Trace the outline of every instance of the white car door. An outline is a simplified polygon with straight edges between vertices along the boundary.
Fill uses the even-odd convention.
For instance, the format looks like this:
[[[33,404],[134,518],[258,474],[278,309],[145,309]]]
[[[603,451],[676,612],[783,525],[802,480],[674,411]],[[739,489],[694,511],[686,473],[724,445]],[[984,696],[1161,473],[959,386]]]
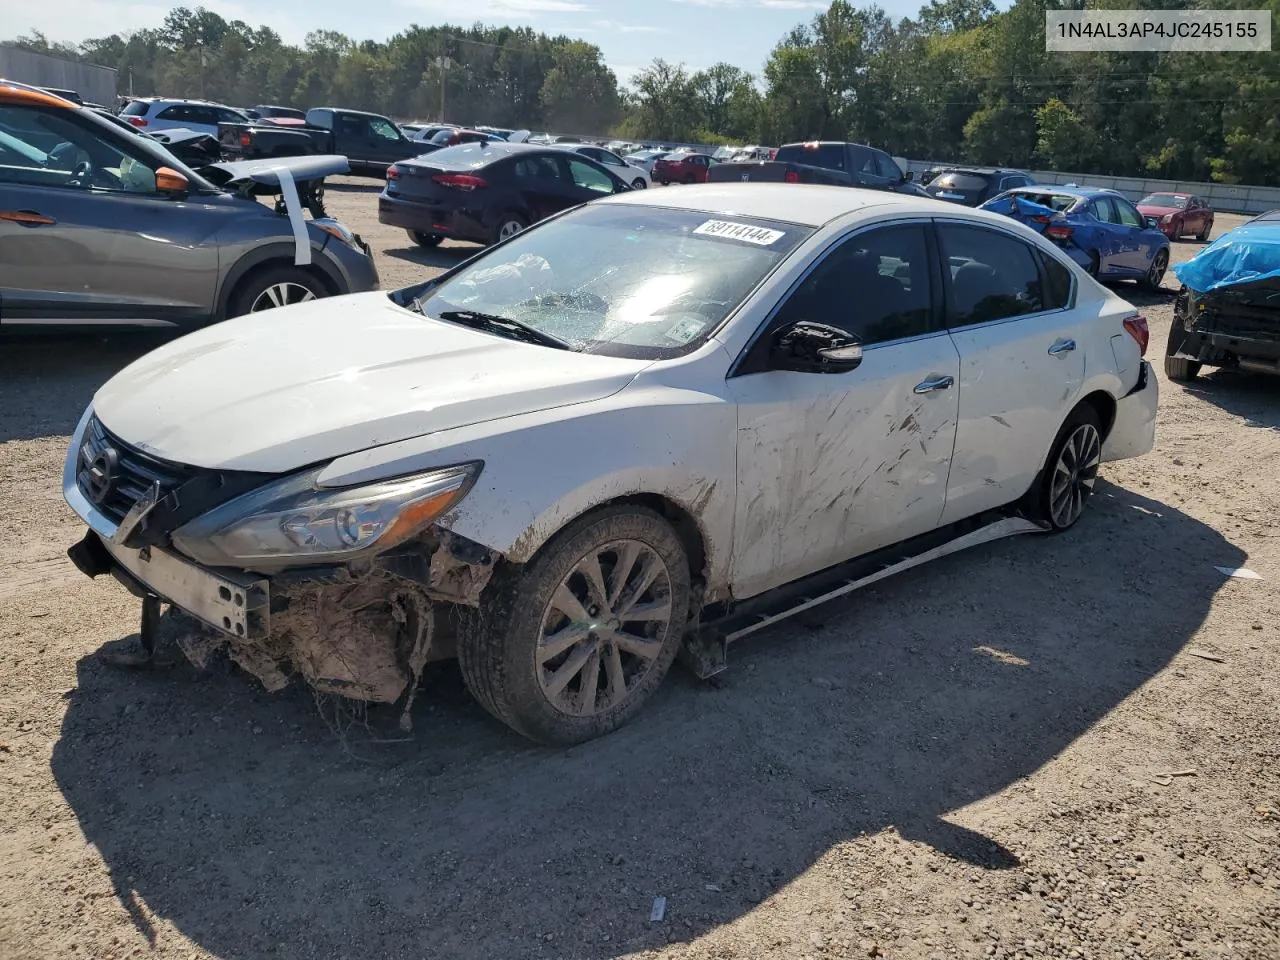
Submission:
[[[925,220],[912,223],[858,230],[835,244],[789,293],[731,369],[726,388],[738,407],[737,499],[731,579],[734,596],[747,597],[853,557],[934,529],[942,513],[957,412],[958,353],[942,327]],[[862,362],[843,373],[795,371],[781,347],[800,321],[839,327],[862,342]]]
[[[1029,489],[1049,445],[1080,392],[1086,368],[1080,316],[1072,307],[1073,287],[1070,270],[1028,242],[996,228],[939,220],[936,229],[945,272],[947,322],[960,357],[959,420],[942,521],[946,524],[1015,501]]]

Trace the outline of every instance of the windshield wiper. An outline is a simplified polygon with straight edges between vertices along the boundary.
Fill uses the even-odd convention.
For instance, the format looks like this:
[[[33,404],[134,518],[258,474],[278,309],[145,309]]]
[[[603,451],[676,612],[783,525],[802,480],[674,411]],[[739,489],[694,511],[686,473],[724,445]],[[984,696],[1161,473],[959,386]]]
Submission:
[[[559,349],[572,350],[572,345],[565,340],[516,320],[496,315],[464,310],[447,310],[438,314],[441,319],[481,329],[500,332],[528,342]]]

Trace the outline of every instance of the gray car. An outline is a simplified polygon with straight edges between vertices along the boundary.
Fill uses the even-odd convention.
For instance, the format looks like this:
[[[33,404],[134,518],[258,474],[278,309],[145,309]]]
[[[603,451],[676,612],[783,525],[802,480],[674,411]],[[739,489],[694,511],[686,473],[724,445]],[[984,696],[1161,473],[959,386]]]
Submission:
[[[179,161],[160,144],[122,130],[91,110],[25,85],[0,80],[0,329],[36,325],[160,324],[191,328],[250,312],[336,294],[377,289],[378,276],[368,245],[341,224],[328,218],[305,219],[298,204],[284,203],[284,196],[298,196],[291,183],[320,184],[325,175],[347,170],[345,157],[315,157],[216,165],[203,176]],[[274,207],[254,198],[261,193],[281,193]]]

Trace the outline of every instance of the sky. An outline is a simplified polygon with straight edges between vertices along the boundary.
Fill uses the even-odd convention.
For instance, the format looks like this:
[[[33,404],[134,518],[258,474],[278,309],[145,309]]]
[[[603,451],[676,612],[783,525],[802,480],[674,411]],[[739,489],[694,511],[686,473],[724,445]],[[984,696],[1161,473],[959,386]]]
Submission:
[[[796,24],[807,21],[826,4],[816,0],[462,0],[382,0],[364,5],[343,0],[190,0],[186,3],[149,0],[61,0],[55,3],[33,4],[26,0],[0,0],[0,40],[38,30],[52,41],[75,42],[112,33],[158,26],[171,8],[204,6],[224,17],[273,28],[288,42],[299,44],[310,29],[332,29],[358,40],[384,40],[414,23],[425,27],[445,23],[466,26],[478,21],[494,25],[528,26],[548,33],[577,37],[600,46],[606,61],[624,84],[658,56],[695,70],[723,60],[758,74],[772,47]],[[894,19],[915,15],[924,0],[882,0],[881,5]]]

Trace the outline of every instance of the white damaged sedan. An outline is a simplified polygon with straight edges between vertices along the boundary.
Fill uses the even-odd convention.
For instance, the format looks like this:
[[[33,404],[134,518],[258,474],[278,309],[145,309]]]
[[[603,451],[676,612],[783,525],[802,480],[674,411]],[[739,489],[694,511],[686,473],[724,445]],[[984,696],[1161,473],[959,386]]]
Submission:
[[[148,653],[164,625],[197,663],[219,648],[274,690],[296,674],[321,692],[407,707],[428,662],[456,655],[472,693],[493,715],[530,739],[575,743],[615,729],[638,710],[679,656],[702,677],[723,669],[729,642],[792,613],[944,554],[1013,533],[1065,531],[1079,520],[1102,461],[1139,456],[1153,448],[1158,384],[1145,360],[1147,321],[1034,232],[1001,216],[892,193],[799,185],[719,184],[617,195],[561,214],[412,289],[339,297],[228,321],[179,339],[130,365],[99,390],[76,430],[64,470],[64,496],[90,529],[69,555],[87,576],[111,574],[143,600],[142,641]]]

